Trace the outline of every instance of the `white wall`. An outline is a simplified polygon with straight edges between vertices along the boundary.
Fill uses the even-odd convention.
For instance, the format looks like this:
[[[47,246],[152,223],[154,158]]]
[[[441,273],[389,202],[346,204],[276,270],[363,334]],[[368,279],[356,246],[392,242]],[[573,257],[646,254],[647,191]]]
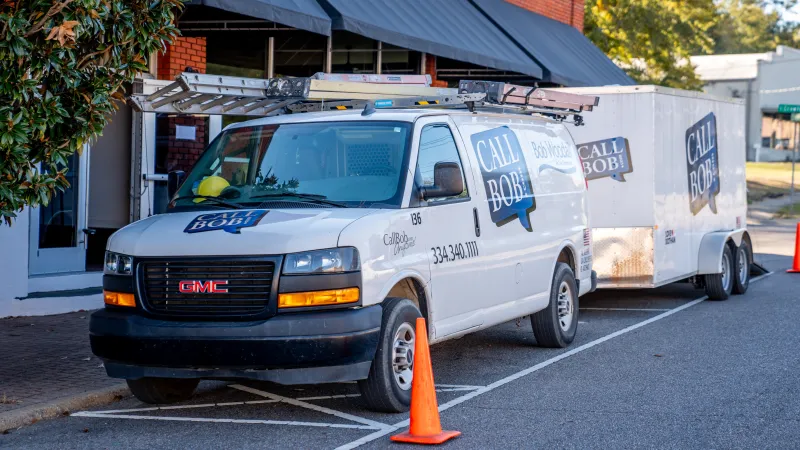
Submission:
[[[0,317],[11,315],[13,310],[13,302],[19,302],[15,298],[28,296],[28,266],[29,244],[29,210],[25,208],[18,216],[11,227],[0,225]]]
[[[762,92],[760,98],[760,109],[764,111],[773,112],[777,112],[778,104],[796,104],[800,105],[800,74],[800,58],[792,59],[777,59],[771,62],[761,62],[759,65],[759,76],[761,83],[761,90],[767,92]]]
[[[717,96],[739,98],[745,101],[746,114],[745,125],[747,128],[746,136],[747,142],[746,150],[748,160],[755,160],[754,146],[761,144],[761,113],[759,88],[760,82],[758,78],[750,80],[733,80],[711,81],[704,86],[704,92]]]

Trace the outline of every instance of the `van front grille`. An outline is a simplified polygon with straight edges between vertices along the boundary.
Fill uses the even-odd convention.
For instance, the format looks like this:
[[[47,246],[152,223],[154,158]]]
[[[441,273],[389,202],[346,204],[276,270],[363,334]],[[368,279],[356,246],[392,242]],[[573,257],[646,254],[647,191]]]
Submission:
[[[180,317],[201,316],[241,316],[258,315],[266,309],[269,303],[275,268],[275,263],[271,261],[255,260],[225,260],[203,261],[181,260],[183,261],[150,261],[142,262],[143,288],[142,298],[147,310],[154,314]]]

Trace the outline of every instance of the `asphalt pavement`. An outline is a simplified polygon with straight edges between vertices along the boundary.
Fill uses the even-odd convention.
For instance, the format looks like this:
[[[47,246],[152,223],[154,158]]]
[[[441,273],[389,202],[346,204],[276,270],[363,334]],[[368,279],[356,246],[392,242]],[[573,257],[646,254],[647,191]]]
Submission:
[[[443,428],[462,431],[462,435],[444,446],[454,448],[800,448],[800,358],[796,349],[800,347],[800,276],[783,272],[790,264],[791,239],[784,225],[758,235],[768,253],[756,255],[773,273],[754,282],[747,294],[721,302],[704,301],[703,292],[681,283],[654,290],[630,291],[603,291],[582,297],[578,337],[567,350],[538,349],[528,321],[511,322],[431,347]],[[130,398],[112,404],[14,430],[0,437],[0,447],[77,449],[112,448],[380,448],[401,446],[390,442],[388,437],[407,428],[407,414],[377,414],[364,410],[355,384],[289,387],[265,383],[241,383],[205,382],[192,400],[172,407],[155,408]]]

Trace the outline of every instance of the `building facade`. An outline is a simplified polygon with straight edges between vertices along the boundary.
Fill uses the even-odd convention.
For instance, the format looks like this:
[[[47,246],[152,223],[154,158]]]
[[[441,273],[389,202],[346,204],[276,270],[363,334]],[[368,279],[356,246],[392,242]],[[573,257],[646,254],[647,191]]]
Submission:
[[[777,112],[780,104],[791,104],[800,105],[800,78],[797,74],[800,69],[800,50],[779,45],[776,51],[761,53],[725,55],[693,56],[690,61],[695,65],[697,74],[704,81],[704,91],[713,95],[744,99],[746,106],[746,122],[747,160],[766,162],[790,161],[797,142],[797,123],[791,120],[791,115]]]
[[[310,76],[318,72],[343,73],[430,74],[434,86],[455,86],[459,79],[488,79],[547,86],[584,86],[634,83],[582,35],[584,0],[226,0],[193,0],[177,19],[182,35],[161,54],[151,56],[149,72],[141,76],[165,85],[183,71],[257,78],[284,76]],[[70,188],[55,197],[48,206],[23,210],[12,227],[0,227],[0,286],[0,316],[50,314],[101,307],[103,253],[110,234],[131,222],[164,212],[168,204],[166,177],[171,170],[189,170],[211,140],[236,117],[136,113],[124,106],[99,138],[70,159]]]

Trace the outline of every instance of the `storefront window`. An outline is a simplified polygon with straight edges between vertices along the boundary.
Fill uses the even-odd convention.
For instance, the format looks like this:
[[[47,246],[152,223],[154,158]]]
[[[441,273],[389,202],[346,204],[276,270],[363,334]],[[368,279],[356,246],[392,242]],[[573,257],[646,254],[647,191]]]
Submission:
[[[266,74],[266,60],[267,36],[262,32],[216,32],[207,34],[207,73],[211,74],[255,78],[264,78]]]

